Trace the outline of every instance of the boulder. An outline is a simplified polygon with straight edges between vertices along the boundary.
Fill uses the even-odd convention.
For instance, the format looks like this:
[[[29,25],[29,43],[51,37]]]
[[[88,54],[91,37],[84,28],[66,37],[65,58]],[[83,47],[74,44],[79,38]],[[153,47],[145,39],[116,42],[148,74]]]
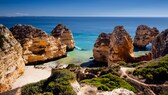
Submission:
[[[147,45],[152,42],[155,37],[159,34],[159,30],[156,28],[155,27],[151,28],[145,25],[140,25],[139,27],[138,25],[136,32],[136,36],[134,37],[134,41],[133,45],[138,48],[146,48]]]
[[[162,32],[153,40],[152,45],[152,51],[151,49],[152,53],[152,58],[157,58],[162,56],[166,56],[164,55],[168,54],[168,29],[166,29],[166,30]]]
[[[74,49],[75,47],[75,45],[72,33],[67,27],[61,24],[59,24],[52,30],[51,35],[54,36],[56,38],[60,38],[62,43],[66,45],[67,47],[67,51],[70,51]]]
[[[98,36],[98,37],[94,45],[93,54],[94,60],[98,62],[107,62],[109,48],[110,40],[110,34],[102,33]]]
[[[42,62],[51,60],[59,58],[66,56],[66,45],[65,45],[61,43],[60,38],[55,38],[52,36],[47,35],[47,33],[41,30],[30,25],[23,25],[20,24],[16,25],[10,29],[15,38],[20,42],[23,48],[23,56],[26,61],[27,61],[26,64],[36,64],[40,62],[40,63]]]
[[[109,49],[110,47],[109,51],[108,60],[108,66],[109,66],[114,63],[119,61],[123,61],[128,62],[133,60],[132,55],[133,57],[133,42],[131,37],[124,28],[123,26],[116,26],[114,29],[114,30],[111,35]]]
[[[8,90],[11,88],[11,84],[23,73],[24,73],[25,65],[24,59],[22,57],[22,48],[19,42],[14,38],[12,34],[5,26],[1,25],[0,26],[0,93]]]

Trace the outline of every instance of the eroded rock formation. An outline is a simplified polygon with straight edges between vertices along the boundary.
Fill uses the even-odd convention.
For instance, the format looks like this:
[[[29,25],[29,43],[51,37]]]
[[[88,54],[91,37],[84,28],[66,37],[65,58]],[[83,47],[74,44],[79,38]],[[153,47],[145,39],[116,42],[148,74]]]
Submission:
[[[132,60],[133,52],[133,42],[131,37],[124,28],[123,26],[116,26],[114,29],[114,30],[111,35],[109,49],[108,65],[109,66],[113,63],[115,62],[122,61],[128,62]]]
[[[54,36],[56,38],[60,38],[62,43],[66,45],[67,47],[67,51],[70,51],[74,49],[75,47],[75,45],[72,33],[68,28],[61,24],[59,24],[52,30],[51,35]]]
[[[152,42],[155,37],[159,34],[159,30],[156,28],[155,27],[151,28],[145,25],[140,25],[139,27],[138,25],[136,32],[136,36],[135,36],[133,45],[136,47],[141,48],[146,48],[146,44],[147,45]]]
[[[29,25],[23,25],[17,24],[19,25],[16,25],[10,29],[15,38],[20,42],[23,48],[23,56],[24,58],[27,62],[27,64],[35,64],[39,62],[50,60],[58,58],[65,56],[66,56],[66,45],[62,44],[59,38],[55,38],[52,36],[47,35],[45,32],[39,29]]]
[[[162,32],[153,40],[152,45],[152,56],[153,58],[157,58],[162,56],[166,56],[164,55],[168,54],[168,29],[166,29],[166,30]]]
[[[95,61],[100,62],[107,62],[108,61],[107,57],[108,59],[108,55],[110,40],[110,34],[102,33],[101,33],[97,39],[94,45],[93,54],[93,58],[94,56]]]
[[[22,57],[22,48],[19,42],[14,38],[12,34],[7,28],[2,25],[0,25],[0,92],[3,92],[9,90],[11,87],[10,86],[24,71],[25,67],[25,63]]]

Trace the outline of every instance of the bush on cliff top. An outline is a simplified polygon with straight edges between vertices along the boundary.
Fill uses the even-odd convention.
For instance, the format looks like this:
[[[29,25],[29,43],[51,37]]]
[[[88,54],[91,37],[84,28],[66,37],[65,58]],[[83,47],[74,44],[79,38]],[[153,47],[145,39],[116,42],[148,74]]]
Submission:
[[[82,80],[81,83],[84,83],[93,85],[99,88],[97,89],[99,90],[108,91],[112,91],[113,89],[120,88],[122,87],[132,91],[135,92],[136,92],[136,89],[124,80],[119,77],[115,75],[109,74],[108,74],[101,76],[101,77],[89,79]]]
[[[48,79],[40,81],[40,82],[29,84],[23,87],[22,91],[22,95],[75,95],[75,93],[72,88],[69,81],[72,80],[74,80],[76,77],[76,75],[68,70],[53,70],[52,73],[51,77],[48,78]]]
[[[158,60],[153,61],[147,64],[149,65],[141,67],[140,67],[136,69],[133,73],[133,75],[140,76],[141,76],[147,80],[162,81],[168,80],[168,55],[167,55],[163,57]]]

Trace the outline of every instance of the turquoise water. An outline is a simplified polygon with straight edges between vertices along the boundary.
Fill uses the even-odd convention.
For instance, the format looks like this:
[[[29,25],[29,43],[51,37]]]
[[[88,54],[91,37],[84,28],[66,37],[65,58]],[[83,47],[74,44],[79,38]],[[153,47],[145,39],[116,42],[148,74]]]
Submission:
[[[108,33],[112,32],[115,26],[119,25],[123,25],[127,31],[131,35],[132,39],[135,35],[136,30],[137,26],[142,24],[147,25],[151,27],[156,27],[161,31],[166,30],[164,29],[168,28],[168,18],[149,18],[129,17],[125,18],[123,17],[0,17],[0,23],[3,24],[9,28],[16,24],[29,24],[39,28],[47,32],[48,33],[50,33],[55,26],[60,23],[64,24],[65,25],[72,31],[75,41],[76,46],[80,47],[81,48],[85,50],[83,51],[79,51],[81,50],[76,49],[73,51],[68,53],[68,57],[56,61],[57,63],[61,63],[65,64],[74,63],[78,64],[89,61],[89,58],[92,57],[92,53],[93,45],[97,37],[101,32],[105,32]],[[149,51],[142,51],[138,52],[134,52],[136,56],[141,55]],[[150,46],[148,46],[148,49],[150,49]]]

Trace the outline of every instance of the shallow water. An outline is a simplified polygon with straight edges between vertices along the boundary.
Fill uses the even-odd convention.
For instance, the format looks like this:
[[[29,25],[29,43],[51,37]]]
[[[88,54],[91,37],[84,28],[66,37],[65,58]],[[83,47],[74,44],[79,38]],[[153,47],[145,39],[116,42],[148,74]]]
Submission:
[[[147,25],[151,27],[156,27],[161,31],[166,30],[164,29],[168,28],[168,18],[151,18],[127,17],[128,18],[121,17],[0,17],[0,23],[3,24],[9,28],[16,24],[29,24],[39,28],[45,31],[50,34],[50,33],[55,26],[60,23],[64,24],[65,25],[72,31],[75,41],[76,46],[80,48],[85,49],[83,50],[75,49],[74,51],[70,52],[68,52],[68,57],[60,59],[51,63],[54,64],[52,63],[63,64],[68,64],[72,63],[79,64],[89,61],[93,54],[92,53],[93,46],[95,42],[95,41],[100,33],[103,32],[109,33],[113,31],[114,27],[118,25],[123,25],[132,38],[134,38],[137,26],[142,24]],[[137,51],[135,52],[135,56],[143,55],[145,53],[149,52],[150,48],[150,44],[147,48],[147,51]]]

